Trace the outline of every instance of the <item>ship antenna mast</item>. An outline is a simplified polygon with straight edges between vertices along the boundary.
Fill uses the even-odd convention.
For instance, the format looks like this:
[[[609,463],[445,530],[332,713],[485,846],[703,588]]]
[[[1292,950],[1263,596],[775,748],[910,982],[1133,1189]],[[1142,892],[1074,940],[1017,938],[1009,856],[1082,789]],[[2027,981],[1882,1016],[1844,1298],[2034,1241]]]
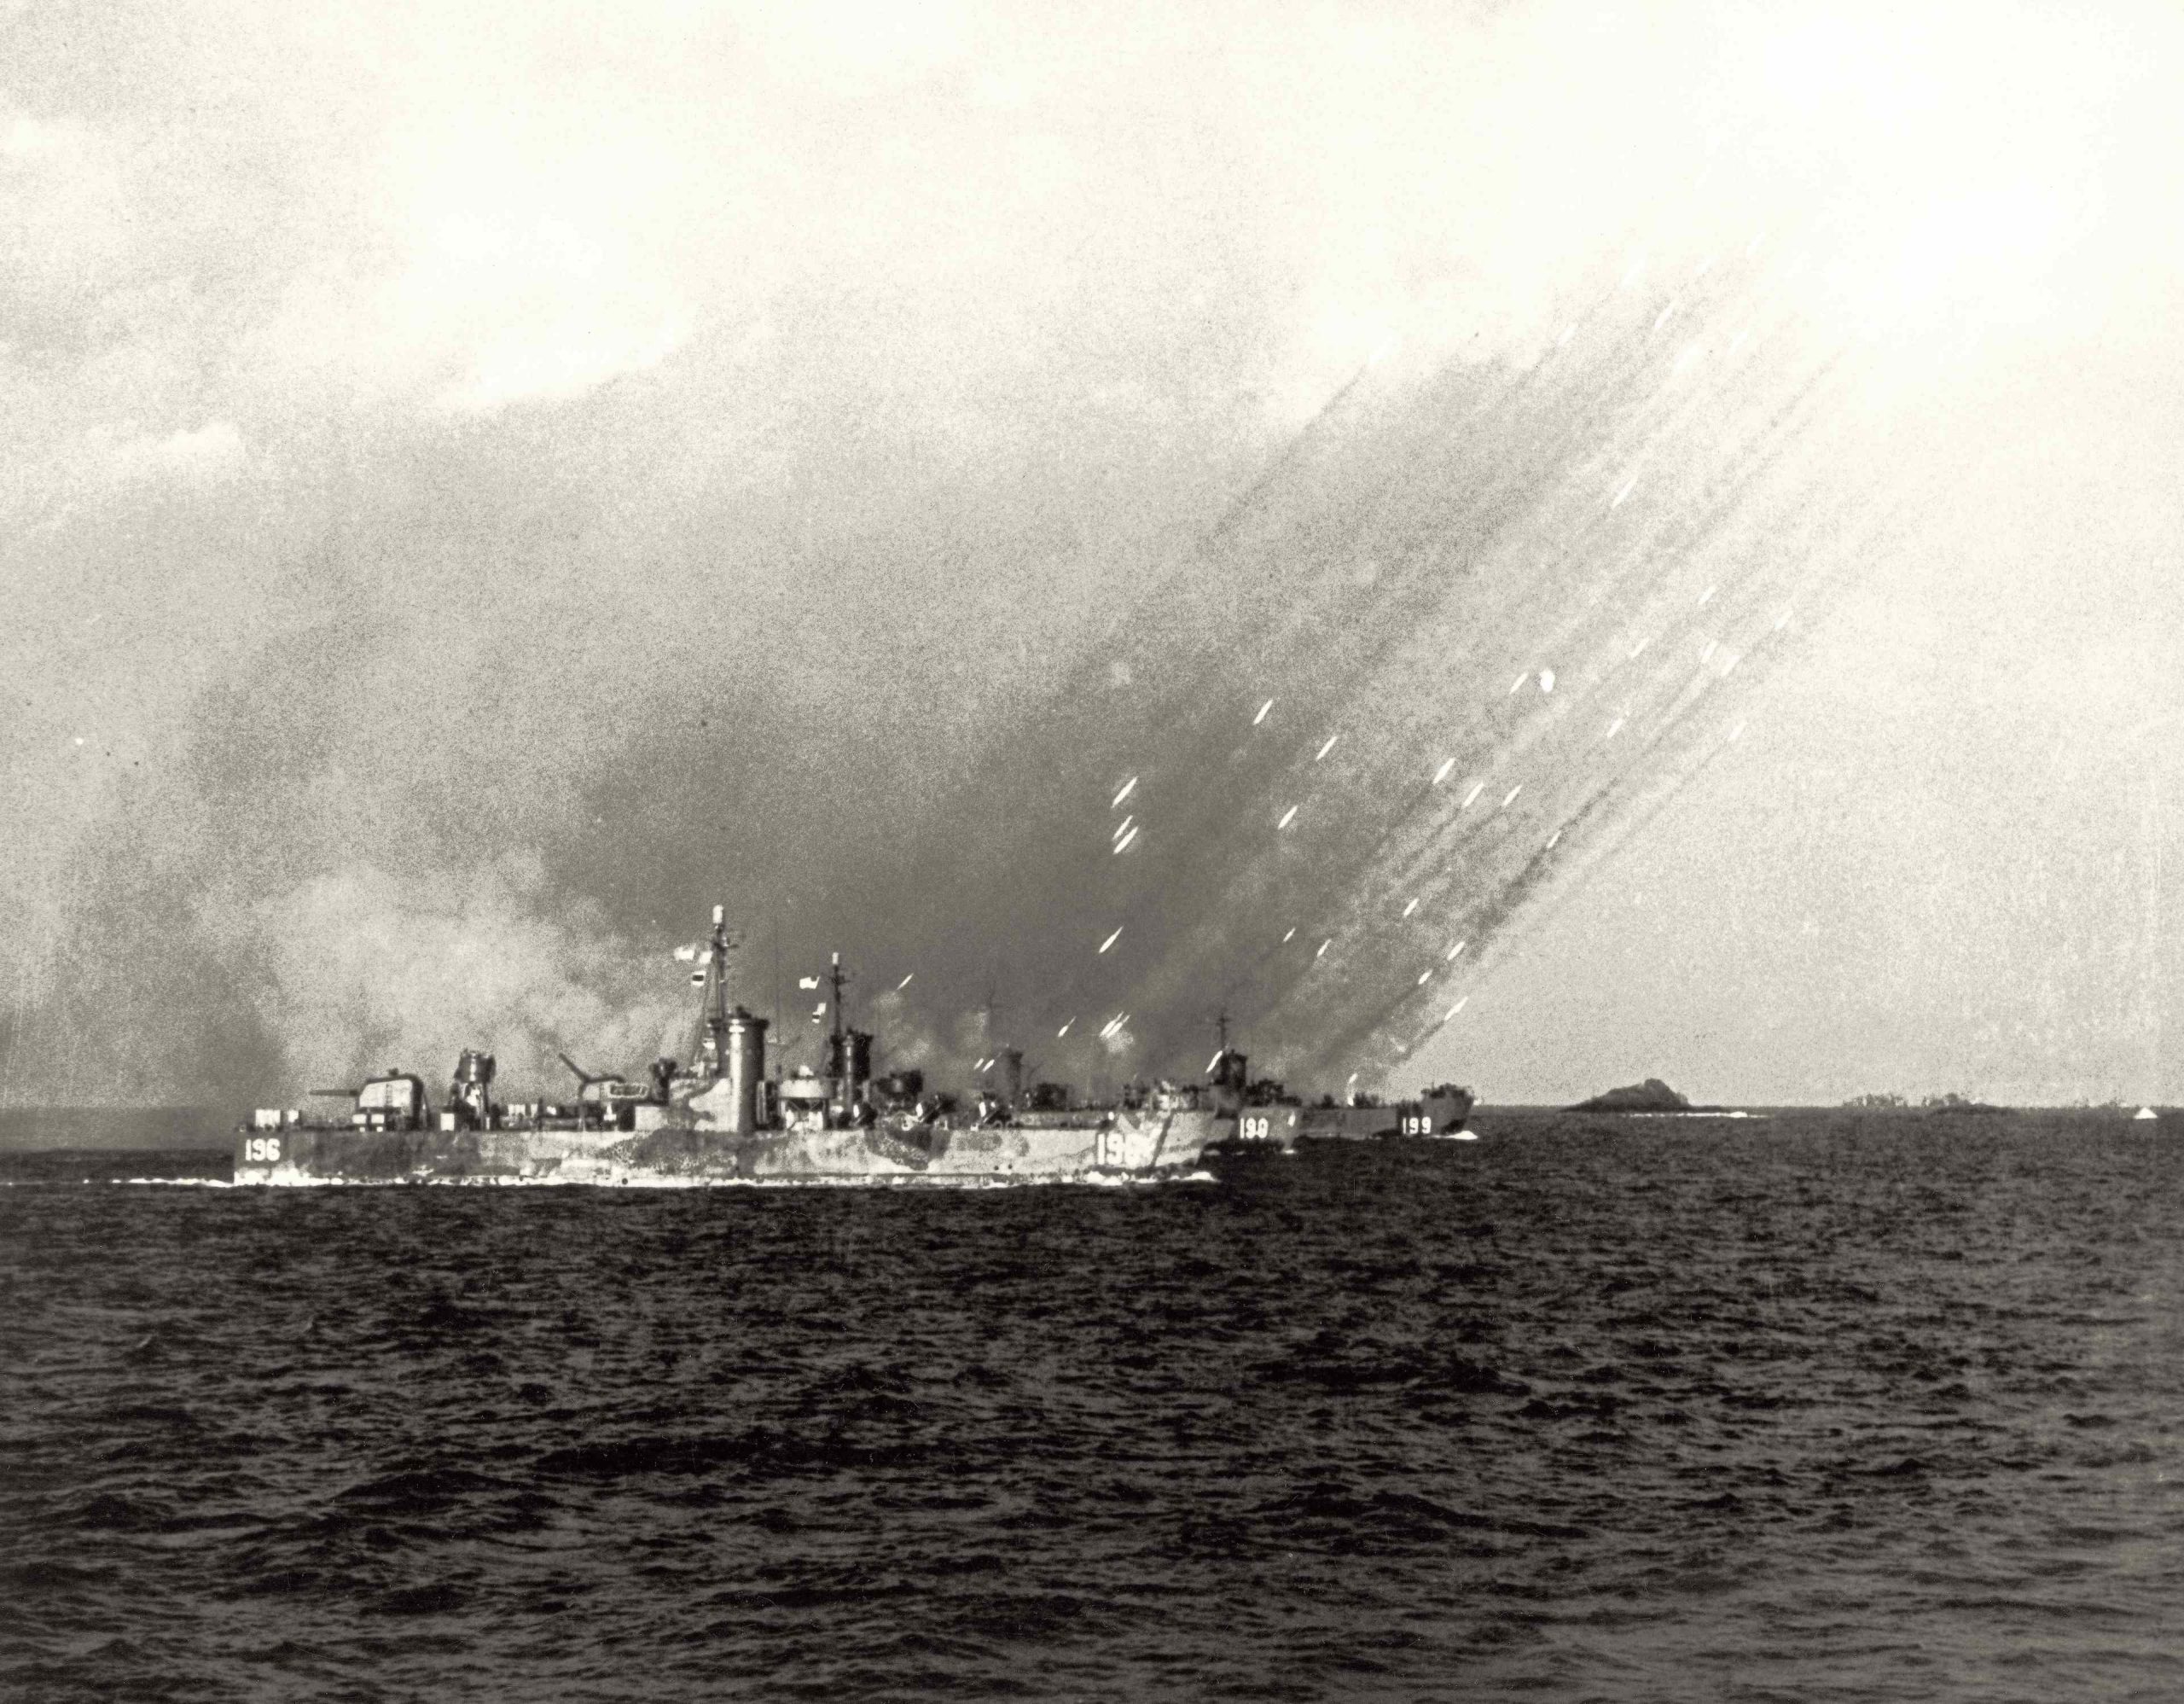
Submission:
[[[691,1068],[699,1075],[717,1079],[725,1070],[728,1020],[726,990],[729,954],[741,944],[726,926],[723,905],[713,907],[712,928],[704,947],[706,967],[700,976],[704,985],[699,1016],[693,1037]]]
[[[828,974],[832,995],[831,1010],[833,1035],[838,1041],[843,1033],[842,1010],[844,988],[851,979],[842,968],[839,951],[832,954],[832,965]]]

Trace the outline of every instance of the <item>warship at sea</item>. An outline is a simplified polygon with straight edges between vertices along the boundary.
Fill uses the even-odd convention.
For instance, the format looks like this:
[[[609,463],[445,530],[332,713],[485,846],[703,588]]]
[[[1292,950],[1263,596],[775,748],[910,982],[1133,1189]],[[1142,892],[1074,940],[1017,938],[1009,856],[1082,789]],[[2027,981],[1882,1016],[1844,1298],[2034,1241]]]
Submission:
[[[687,1063],[661,1058],[643,1083],[589,1073],[562,1056],[580,1082],[573,1103],[497,1101],[495,1058],[479,1049],[462,1050],[444,1105],[435,1109],[418,1074],[391,1069],[352,1089],[318,1091],[351,1102],[345,1115],[313,1117],[297,1108],[258,1108],[237,1133],[233,1178],[238,1184],[427,1183],[681,1186],[727,1183],[974,1185],[1030,1182],[1147,1180],[1200,1174],[1211,1154],[1291,1150],[1300,1140],[1461,1137],[1472,1100],[1467,1090],[1441,1085],[1414,1102],[1302,1104],[1275,1083],[1250,1079],[1246,1056],[1223,1042],[1201,1082],[1131,1084],[1112,1104],[1077,1105],[1056,1085],[1025,1082],[1021,1051],[1003,1047],[992,1056],[977,1093],[965,1100],[927,1087],[919,1070],[874,1073],[874,1035],[843,1023],[844,971],[835,957],[821,1066],[768,1074],[768,1021],[728,999],[729,932],[718,906],[709,938],[690,952],[700,991]]]

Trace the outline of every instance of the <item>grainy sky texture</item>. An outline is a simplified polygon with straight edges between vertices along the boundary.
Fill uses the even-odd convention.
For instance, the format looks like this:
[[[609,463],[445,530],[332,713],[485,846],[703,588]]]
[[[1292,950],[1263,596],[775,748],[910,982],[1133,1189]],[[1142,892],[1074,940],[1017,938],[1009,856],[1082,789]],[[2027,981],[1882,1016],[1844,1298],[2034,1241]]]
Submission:
[[[624,1067],[673,1043],[685,988],[667,954],[721,899],[741,922],[752,1003],[842,946],[903,1058],[975,1056],[981,1002],[1057,1076],[1196,1068],[1224,1003],[1257,1056],[1299,1078],[1461,1076],[1491,1100],[1567,1099],[1652,1073],[1705,1100],[1825,1101],[1875,1088],[2036,1101],[2184,1096],[2176,985],[2179,681],[2184,26],[2165,6],[1004,7],[18,4],[0,29],[0,1102],[248,1100],[396,1061],[439,1077],[462,1044],[497,1046],[509,1077],[550,1090],[554,1050]]]

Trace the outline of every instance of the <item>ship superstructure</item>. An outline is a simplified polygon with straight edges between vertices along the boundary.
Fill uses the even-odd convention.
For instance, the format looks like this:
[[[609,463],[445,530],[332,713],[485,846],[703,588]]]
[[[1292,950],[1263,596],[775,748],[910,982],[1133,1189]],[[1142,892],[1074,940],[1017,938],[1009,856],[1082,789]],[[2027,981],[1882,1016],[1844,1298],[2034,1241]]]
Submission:
[[[872,1183],[1089,1180],[1187,1175],[1236,1130],[1236,1099],[1216,1085],[1153,1085],[1111,1107],[1062,1108],[1022,1084],[1022,1055],[1004,1048],[971,1107],[928,1090],[917,1071],[874,1075],[874,1036],[844,1021],[846,974],[837,954],[827,975],[826,1029],[818,1067],[768,1075],[769,1021],[729,997],[732,935],[718,907],[707,939],[683,951],[700,992],[684,1061],[655,1061],[648,1085],[590,1074],[563,1056],[580,1080],[576,1103],[495,1102],[493,1056],[473,1049],[462,1052],[444,1105],[433,1109],[415,1073],[391,1071],[359,1086],[346,1120],[311,1119],[296,1111],[261,1110],[237,1136],[237,1183],[553,1183],[659,1185],[742,1182]]]

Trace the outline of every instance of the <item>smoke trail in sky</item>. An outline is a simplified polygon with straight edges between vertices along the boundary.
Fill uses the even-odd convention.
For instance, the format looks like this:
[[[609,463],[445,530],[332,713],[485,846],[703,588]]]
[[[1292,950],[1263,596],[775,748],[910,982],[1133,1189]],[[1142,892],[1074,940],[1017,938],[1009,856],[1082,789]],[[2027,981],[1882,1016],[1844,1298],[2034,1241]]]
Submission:
[[[982,933],[1012,953],[1032,1030],[1089,1007],[1131,1010],[1140,1068],[1182,1072],[1223,1009],[1269,1067],[1309,1075],[1385,1074],[1452,1017],[1521,931],[1738,733],[1757,691],[1888,521],[1883,497],[1844,480],[1830,442],[1854,427],[1847,352],[1810,337],[1780,307],[1771,265],[1710,264],[1695,279],[1605,285],[1590,310],[1533,366],[1443,361],[1406,372],[1360,374],[1213,530],[1196,555],[1086,664],[960,817],[988,825],[966,865]]]

